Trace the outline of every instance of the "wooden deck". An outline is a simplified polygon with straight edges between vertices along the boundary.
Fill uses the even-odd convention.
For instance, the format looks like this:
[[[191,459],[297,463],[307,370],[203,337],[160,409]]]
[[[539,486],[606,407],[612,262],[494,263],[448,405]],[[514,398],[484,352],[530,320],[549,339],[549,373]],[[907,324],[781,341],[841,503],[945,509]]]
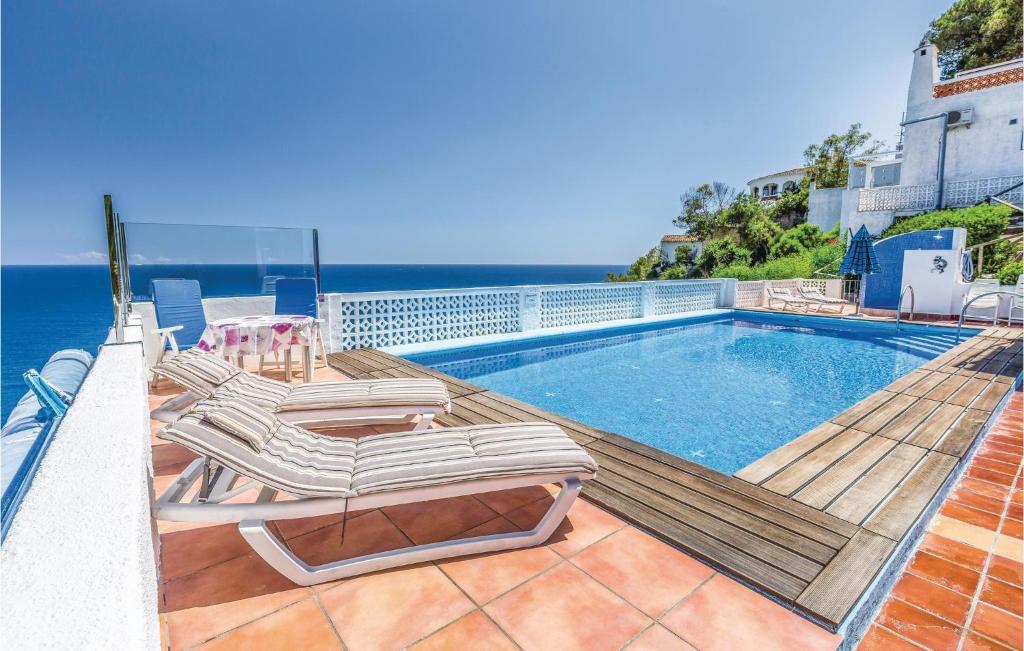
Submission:
[[[846,616],[896,546],[954,468],[1020,370],[1020,330],[993,329],[966,342],[738,473],[734,478],[610,432],[605,432],[377,350],[365,349],[328,355],[331,366],[353,378],[432,377],[445,382],[453,399],[452,413],[436,420],[443,426],[546,420],[557,424],[588,450],[601,466],[597,478],[585,484],[583,496],[717,567],[772,594],[833,628]]]

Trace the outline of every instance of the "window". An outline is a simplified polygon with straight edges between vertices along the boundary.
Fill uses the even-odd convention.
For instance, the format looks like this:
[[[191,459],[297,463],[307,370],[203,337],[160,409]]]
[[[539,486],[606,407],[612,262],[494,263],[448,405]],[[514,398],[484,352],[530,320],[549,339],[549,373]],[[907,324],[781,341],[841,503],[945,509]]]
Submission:
[[[759,188],[755,185],[752,190],[752,194],[756,199],[759,195]]]
[[[792,181],[786,181],[783,186],[783,193],[789,193],[796,192],[797,188],[796,182]]]
[[[766,197],[771,196],[778,194],[778,185],[774,183],[766,184],[763,189],[762,195]]]

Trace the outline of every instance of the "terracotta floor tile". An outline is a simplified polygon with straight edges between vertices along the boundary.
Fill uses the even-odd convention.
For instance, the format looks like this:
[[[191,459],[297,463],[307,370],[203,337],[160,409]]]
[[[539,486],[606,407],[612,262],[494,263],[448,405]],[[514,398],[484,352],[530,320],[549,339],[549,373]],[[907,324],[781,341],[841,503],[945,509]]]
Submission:
[[[1010,451],[985,444],[979,450],[977,454],[977,458],[986,458],[1014,465],[1019,465],[1024,457],[1020,451]]]
[[[930,527],[931,532],[968,545],[987,552],[992,546],[997,536],[995,532],[967,523],[937,514],[933,520]]]
[[[938,616],[959,626],[963,626],[966,621],[971,606],[971,597],[953,591],[913,574],[906,572],[899,580],[892,590],[892,595],[898,597],[915,606]]]
[[[688,644],[659,624],[655,624],[642,633],[627,647],[628,651],[695,651],[694,647]]]
[[[589,547],[573,557],[572,562],[652,618],[657,618],[714,573],[712,569],[636,528],[627,526]]]
[[[1021,562],[997,555],[993,555],[988,570],[989,576],[1018,587],[1024,585],[1024,566]]]
[[[1024,597],[1024,591],[1019,587],[1000,581],[989,576],[985,579],[980,597],[983,601],[1019,616],[1024,615],[1024,605],[1022,601]]]
[[[205,651],[245,649],[260,649],[260,651],[289,651],[293,649],[300,649],[313,651],[341,649],[342,648],[329,622],[314,600],[310,598],[266,616],[226,633],[199,647]]]
[[[161,575],[164,580],[169,580],[183,576],[227,560],[248,554],[252,549],[241,536],[236,523],[219,525],[195,527],[163,533],[160,540]]]
[[[156,445],[152,452],[154,474],[158,476],[165,475],[177,476],[190,463],[198,457],[195,453],[177,444]]]
[[[1012,648],[1020,648],[1024,637],[1024,629],[1021,618],[981,602],[977,607],[970,623],[970,629],[982,635]]]
[[[272,521],[282,536],[286,539],[290,539],[316,530],[324,527],[336,524],[340,525],[342,518],[342,514],[330,514],[308,518],[282,520]],[[349,513],[349,524],[353,520],[353,515]]]
[[[571,564],[564,563],[531,580],[490,603],[484,609],[513,640],[527,651],[538,649],[590,650],[619,649],[649,624],[651,620]]]
[[[873,624],[869,628],[857,647],[857,651],[919,651],[922,648],[905,640],[889,630]]]
[[[1012,651],[1010,648],[989,639],[981,636],[976,633],[969,631],[964,639],[963,651]]]
[[[513,651],[517,648],[502,631],[480,610],[476,610],[410,647],[410,651],[437,651],[467,649],[483,651]]]
[[[604,537],[625,526],[623,521],[582,499],[576,499],[565,519],[548,541],[547,546],[565,557],[571,556]],[[528,529],[534,527],[550,505],[550,499],[545,499],[508,513],[507,517],[523,529]]]
[[[1005,462],[981,456],[977,456],[971,464],[977,467],[983,468],[1011,475],[1015,475],[1018,469],[1017,464]]]
[[[1006,517],[1020,521],[1024,520],[1024,505],[1012,501],[1007,505]]]
[[[979,573],[955,564],[925,552],[918,551],[907,567],[907,571],[947,588],[968,596],[973,596],[980,578]]]
[[[405,534],[417,544],[441,541],[458,535],[478,525],[495,518],[499,515],[471,495],[452,498],[388,507],[383,510]]]
[[[964,506],[999,516],[1001,516],[1006,505],[1005,498],[999,499],[980,494],[965,488],[958,487],[950,496],[946,503],[948,504],[950,500],[960,503]]]
[[[437,567],[427,564],[366,575],[343,581],[340,585],[320,593],[320,600],[346,646],[351,650],[374,649],[396,649],[412,643],[445,626],[473,610],[473,604]]]
[[[990,482],[1003,486],[1009,487],[1013,485],[1014,476],[1008,474],[977,466],[972,464],[967,472],[967,476],[972,478]]]
[[[163,586],[170,641],[174,648],[191,646],[212,638],[217,634],[251,621],[311,595],[310,589],[297,586],[277,572],[253,553],[214,566],[180,579],[168,582]]]
[[[476,496],[480,501],[497,513],[504,514],[536,501],[550,497],[551,493],[545,486],[533,486],[520,488],[483,493]]]
[[[1003,522],[1000,532],[1003,535],[1012,537],[1018,539],[1024,538],[1024,527],[1021,522],[1022,521],[1007,518]]]
[[[563,559],[545,546],[534,547],[452,559],[439,562],[439,567],[478,604],[484,604],[551,567]],[[517,529],[514,524],[502,517],[473,529],[473,535],[488,535]]]
[[[1024,548],[1021,539],[1005,535],[998,535],[994,549],[994,553],[1019,562],[1024,561]]]
[[[778,649],[783,651],[819,649],[835,649],[842,638],[833,634],[745,587],[722,575],[716,575],[661,619],[661,624],[702,651],[744,649]]]
[[[901,636],[924,646],[929,649],[956,649],[962,629],[898,599],[889,598],[876,618],[875,622],[895,632]]]
[[[317,565],[348,558],[405,547],[411,544],[408,540],[382,512],[376,510],[365,515],[349,521],[346,527],[344,545],[341,544],[341,524],[324,527],[288,540],[288,545],[294,554],[310,565]]]
[[[988,556],[987,550],[983,550],[945,537],[929,531],[925,533],[920,545],[920,549],[934,555],[976,571],[981,571]]]
[[[940,509],[940,513],[948,517],[993,531],[997,531],[1000,521],[1000,515],[998,515],[966,506],[961,503],[953,501],[946,501]]]
[[[994,484],[990,482],[977,479],[966,475],[960,479],[959,487],[1000,500],[1005,500],[1010,491],[1010,487],[1004,485]]]

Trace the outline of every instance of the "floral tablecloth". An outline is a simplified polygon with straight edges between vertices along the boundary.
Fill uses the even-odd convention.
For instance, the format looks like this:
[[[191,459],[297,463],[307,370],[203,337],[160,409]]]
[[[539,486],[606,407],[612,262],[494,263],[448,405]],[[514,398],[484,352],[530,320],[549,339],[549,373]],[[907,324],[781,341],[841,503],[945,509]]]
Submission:
[[[316,320],[308,316],[272,315],[260,315],[244,317],[227,318],[209,322],[197,346],[202,350],[226,356],[247,355],[264,355],[283,350],[292,345],[309,346],[315,339]]]

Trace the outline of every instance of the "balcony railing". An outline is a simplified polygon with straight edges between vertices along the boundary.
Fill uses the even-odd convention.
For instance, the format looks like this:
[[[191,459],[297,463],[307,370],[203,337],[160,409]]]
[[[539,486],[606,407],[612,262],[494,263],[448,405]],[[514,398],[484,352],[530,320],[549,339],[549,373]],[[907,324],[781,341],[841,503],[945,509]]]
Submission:
[[[879,211],[930,210],[936,206],[938,184],[933,183],[913,186],[902,185],[859,190],[858,199],[858,211],[863,212]],[[1022,176],[1004,176],[946,182],[943,203],[944,207],[964,207],[973,205],[1016,185],[1021,184]],[[1000,196],[1007,201],[1019,204],[1022,198],[1021,188],[1018,187]]]

